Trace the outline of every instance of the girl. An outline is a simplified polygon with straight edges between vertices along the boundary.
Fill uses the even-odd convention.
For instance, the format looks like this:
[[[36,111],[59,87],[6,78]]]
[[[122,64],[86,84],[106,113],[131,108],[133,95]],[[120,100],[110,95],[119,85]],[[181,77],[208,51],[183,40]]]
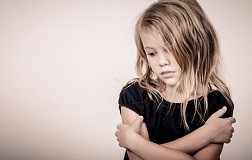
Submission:
[[[233,108],[233,104],[230,98],[230,93],[228,88],[220,76],[219,68],[220,62],[220,52],[217,37],[214,29],[205,14],[196,0],[161,0],[149,6],[137,21],[135,29],[135,37],[137,49],[137,57],[136,70],[139,77],[128,83],[121,91],[119,101],[121,115],[123,124],[117,126],[116,136],[120,146],[127,149],[124,159],[149,159],[158,160],[167,159],[171,160],[204,159],[214,160],[219,159],[222,149],[224,143],[229,143],[234,131],[232,125],[236,120],[232,118]]]

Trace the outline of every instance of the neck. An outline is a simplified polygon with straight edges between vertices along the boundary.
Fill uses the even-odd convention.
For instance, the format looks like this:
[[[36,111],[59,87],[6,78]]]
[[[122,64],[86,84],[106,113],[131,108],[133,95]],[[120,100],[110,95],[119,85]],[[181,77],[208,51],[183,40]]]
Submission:
[[[170,102],[179,103],[180,103],[184,102],[186,95],[184,91],[176,87],[167,87],[167,85],[165,89],[162,93],[164,99]]]
[[[203,95],[204,94],[203,91],[202,87],[200,87],[198,88],[196,93],[194,95],[193,93],[189,95],[189,97],[187,97],[185,89],[182,88],[184,87],[174,87],[166,86],[165,90],[162,92],[163,98],[170,102],[178,103],[182,103],[188,98],[189,98],[189,100],[198,98],[199,97]]]

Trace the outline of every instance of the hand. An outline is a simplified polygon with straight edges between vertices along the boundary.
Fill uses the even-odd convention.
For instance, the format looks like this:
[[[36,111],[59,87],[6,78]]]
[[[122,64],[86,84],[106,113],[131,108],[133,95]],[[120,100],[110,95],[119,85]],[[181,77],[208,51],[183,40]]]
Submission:
[[[208,120],[206,121],[205,126],[208,126],[209,128],[209,132],[211,132],[211,142],[216,143],[230,143],[233,135],[234,129],[232,126],[232,124],[236,122],[235,118],[231,117],[225,118],[219,118],[226,112],[227,108],[226,107],[222,107],[224,108],[220,109],[210,116]]]
[[[130,144],[131,144],[131,141],[135,134],[139,134],[141,125],[143,122],[143,118],[142,116],[138,116],[140,117],[136,118],[134,122],[130,125],[126,125],[121,123],[117,125],[117,129],[118,129],[115,133],[116,138],[117,136],[117,141],[119,142],[119,146],[124,148],[128,149]]]

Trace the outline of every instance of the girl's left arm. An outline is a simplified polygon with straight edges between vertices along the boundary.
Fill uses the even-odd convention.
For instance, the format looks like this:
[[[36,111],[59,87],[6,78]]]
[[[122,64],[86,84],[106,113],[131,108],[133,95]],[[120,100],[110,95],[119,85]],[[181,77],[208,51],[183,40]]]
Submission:
[[[132,124],[139,115],[135,112],[123,106],[121,106],[121,111],[122,123],[128,125],[132,125]],[[136,132],[144,138],[148,140],[149,140],[149,137],[147,129],[146,124],[143,122],[140,126],[139,130]],[[143,159],[131,151],[129,150],[127,150],[127,153],[130,160],[141,160]]]

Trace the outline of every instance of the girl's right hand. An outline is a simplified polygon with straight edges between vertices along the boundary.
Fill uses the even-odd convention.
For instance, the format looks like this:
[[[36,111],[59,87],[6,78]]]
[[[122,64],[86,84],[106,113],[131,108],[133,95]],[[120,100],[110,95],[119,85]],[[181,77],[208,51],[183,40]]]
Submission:
[[[232,126],[232,124],[236,122],[236,119],[232,117],[224,118],[219,118],[226,112],[227,108],[226,107],[222,107],[224,108],[220,109],[210,116],[208,120],[206,121],[205,126],[208,126],[209,130],[209,132],[211,135],[211,142],[214,143],[230,143],[233,135],[234,129]]]

